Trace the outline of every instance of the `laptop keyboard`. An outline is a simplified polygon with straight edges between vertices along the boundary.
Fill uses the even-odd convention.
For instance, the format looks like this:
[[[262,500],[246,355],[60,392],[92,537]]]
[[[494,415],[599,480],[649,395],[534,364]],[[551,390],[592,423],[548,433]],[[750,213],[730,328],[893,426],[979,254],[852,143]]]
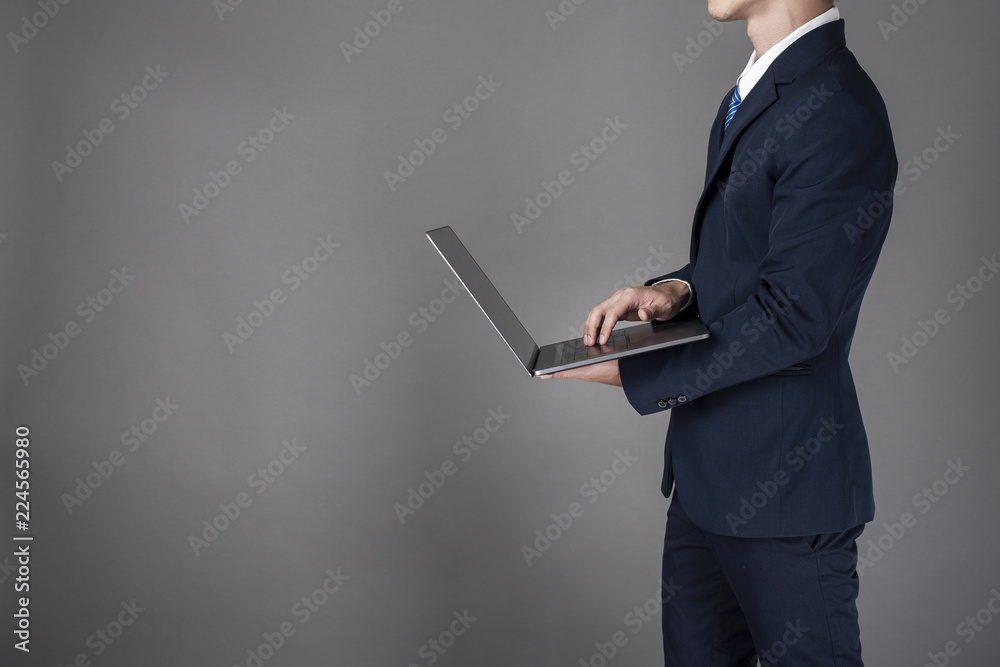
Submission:
[[[612,351],[619,351],[628,348],[628,341],[624,330],[613,331],[607,343],[603,345],[585,346],[582,337],[557,345],[555,361],[556,365],[569,363],[606,354]]]

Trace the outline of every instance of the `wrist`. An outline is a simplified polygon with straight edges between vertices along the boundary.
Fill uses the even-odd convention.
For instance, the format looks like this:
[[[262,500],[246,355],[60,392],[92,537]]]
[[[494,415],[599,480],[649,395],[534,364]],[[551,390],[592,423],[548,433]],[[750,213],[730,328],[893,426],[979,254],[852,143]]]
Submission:
[[[669,299],[669,307],[672,312],[676,313],[683,309],[689,302],[691,295],[691,290],[689,286],[686,282],[679,280],[669,280],[664,282],[653,285],[653,289],[659,292]]]

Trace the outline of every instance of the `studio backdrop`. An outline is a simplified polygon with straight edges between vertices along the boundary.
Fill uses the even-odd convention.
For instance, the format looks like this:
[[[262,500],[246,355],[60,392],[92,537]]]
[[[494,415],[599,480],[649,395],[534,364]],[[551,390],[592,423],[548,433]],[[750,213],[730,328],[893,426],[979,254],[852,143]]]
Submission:
[[[638,666],[661,664],[660,559],[668,501],[659,492],[668,414],[640,417],[616,388],[530,379],[423,234],[434,227],[452,225],[538,343],[576,336],[589,309],[612,292],[684,266],[713,115],[752,51],[743,23],[716,24],[702,0],[308,0],[185,0],[177,2],[10,0],[0,8],[3,133],[0,137],[0,388],[2,665],[52,666]],[[869,665],[992,667],[1000,655],[1000,543],[997,514],[999,265],[996,34],[1000,7],[984,0],[850,0],[840,3],[849,45],[887,100],[900,165],[891,230],[861,313],[851,358],[871,445],[878,513],[859,541],[863,651]],[[746,500],[762,491],[748,479]]]

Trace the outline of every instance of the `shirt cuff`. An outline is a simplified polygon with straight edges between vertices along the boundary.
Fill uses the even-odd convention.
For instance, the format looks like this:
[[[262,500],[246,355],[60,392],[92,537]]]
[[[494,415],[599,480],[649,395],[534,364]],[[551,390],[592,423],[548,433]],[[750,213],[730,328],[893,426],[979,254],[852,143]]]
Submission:
[[[680,308],[678,312],[680,312],[684,310],[690,305],[694,298],[694,292],[693,288],[690,283],[684,280],[679,279],[675,278],[670,278],[661,280],[653,284],[656,285],[661,284],[667,282],[675,281],[684,283],[689,289],[689,296],[687,300],[684,305]]]

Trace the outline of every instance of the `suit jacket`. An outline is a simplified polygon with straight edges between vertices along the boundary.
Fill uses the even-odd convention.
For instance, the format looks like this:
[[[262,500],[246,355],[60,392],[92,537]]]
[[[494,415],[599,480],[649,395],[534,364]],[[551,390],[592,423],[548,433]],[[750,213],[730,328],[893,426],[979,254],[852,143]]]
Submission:
[[[694,218],[689,263],[680,270],[647,282],[679,277],[693,285],[694,301],[679,317],[700,316],[712,332],[708,340],[619,360],[625,396],[641,415],[671,410],[662,490],[668,497],[674,485],[691,519],[708,532],[753,537],[805,535],[843,530],[872,520],[874,505],[868,444],[848,358],[860,307],[889,226],[897,165],[887,113],[879,92],[845,45],[843,20],[823,25],[795,41],[776,60],[744,100],[725,134],[723,124],[732,90],[724,98],[712,128],[704,188]]]

